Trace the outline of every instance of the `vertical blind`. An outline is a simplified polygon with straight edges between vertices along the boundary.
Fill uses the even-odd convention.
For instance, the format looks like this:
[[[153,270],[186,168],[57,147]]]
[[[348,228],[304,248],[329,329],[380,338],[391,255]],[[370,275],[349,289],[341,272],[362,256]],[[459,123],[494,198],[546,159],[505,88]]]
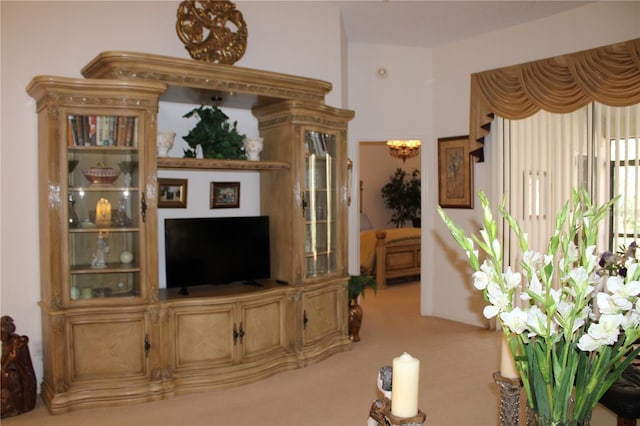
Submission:
[[[616,205],[610,219],[601,225],[597,251],[614,250],[638,238],[640,223],[640,184],[640,167],[638,163],[640,110],[640,105],[624,107],[612,107],[593,102],[571,113],[557,114],[542,110],[526,119],[512,120],[497,117],[491,129],[492,144],[491,155],[493,164],[498,164],[493,193],[504,197],[506,208],[527,231],[530,245],[533,250],[544,252],[555,227],[555,216],[569,198],[574,188],[583,187],[590,193],[594,203],[600,204],[617,195],[622,197]],[[502,223],[501,233],[503,240],[505,265],[518,265],[521,261],[517,240],[505,231]]]

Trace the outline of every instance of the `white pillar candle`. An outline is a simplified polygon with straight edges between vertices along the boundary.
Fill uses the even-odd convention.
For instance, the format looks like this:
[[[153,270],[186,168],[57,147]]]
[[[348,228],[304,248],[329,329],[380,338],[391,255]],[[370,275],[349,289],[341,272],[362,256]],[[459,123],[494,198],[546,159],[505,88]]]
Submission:
[[[508,345],[506,337],[503,333],[502,335],[501,344],[501,353],[500,372],[500,376],[511,379],[516,379],[520,377],[515,365],[515,362]]]
[[[391,413],[395,416],[402,418],[415,417],[418,413],[418,399],[419,377],[419,360],[405,352],[399,357],[393,359],[392,382]]]

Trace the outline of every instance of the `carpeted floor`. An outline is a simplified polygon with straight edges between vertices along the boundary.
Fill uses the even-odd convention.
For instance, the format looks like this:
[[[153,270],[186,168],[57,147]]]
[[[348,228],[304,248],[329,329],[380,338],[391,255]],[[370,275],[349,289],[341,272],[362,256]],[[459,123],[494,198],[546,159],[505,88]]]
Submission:
[[[183,395],[165,400],[129,406],[79,410],[62,415],[50,416],[40,399],[35,410],[17,417],[2,420],[2,426],[38,426],[49,425],[72,426],[118,426],[122,425],[143,426],[213,425],[218,426],[365,426],[370,404],[377,397],[376,378],[379,367],[392,364],[392,359],[406,352],[421,360],[419,406],[427,415],[426,425],[485,426],[498,425],[499,390],[491,375],[499,368],[499,333],[433,317],[420,317],[419,312],[419,283],[394,284],[373,294],[369,292],[363,301],[364,315],[361,341],[353,344],[351,350],[334,356],[318,364],[302,369],[281,373],[256,383],[218,391]],[[615,415],[600,405],[593,413],[592,426],[615,426]]]

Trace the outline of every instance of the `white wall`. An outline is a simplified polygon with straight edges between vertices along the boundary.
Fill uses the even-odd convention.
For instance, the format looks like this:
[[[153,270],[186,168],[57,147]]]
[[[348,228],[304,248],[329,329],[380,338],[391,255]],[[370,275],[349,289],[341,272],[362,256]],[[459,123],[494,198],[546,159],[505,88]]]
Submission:
[[[599,2],[540,20],[455,43],[434,50],[434,83],[435,136],[440,137],[468,134],[470,74],[481,71],[587,49],[640,37],[640,2]],[[462,251],[458,248],[432,207],[430,216],[423,210],[423,235],[431,233],[430,244],[433,248],[433,257],[423,257],[423,267],[433,271],[433,280],[439,284],[433,286],[432,300],[428,300],[426,293],[422,295],[423,312],[471,324],[485,325],[486,321],[481,314],[484,303],[480,292],[474,290],[471,283],[471,270]],[[500,201],[502,194],[491,194],[492,170],[496,167],[487,161],[475,166],[475,191],[484,190],[495,204]],[[476,198],[476,208],[472,210],[447,209],[455,222],[470,232],[477,232],[481,223],[481,212]],[[425,311],[427,304],[433,308]]]
[[[188,54],[175,32],[176,13],[179,1],[115,1],[93,2],[45,1],[40,2],[2,1],[0,5],[1,19],[1,52],[2,120],[0,152],[1,182],[1,253],[0,278],[2,315],[11,315],[17,324],[17,333],[29,335],[32,356],[37,375],[41,377],[42,366],[39,291],[37,152],[36,118],[34,102],[24,90],[33,76],[41,74],[80,77],[80,69],[100,52],[110,50],[128,50],[188,58]],[[327,104],[341,108],[344,95],[341,78],[345,65],[341,61],[344,44],[339,10],[327,2],[248,2],[240,1],[235,4],[243,14],[249,32],[247,53],[236,65],[315,78],[331,82],[334,90],[326,97]],[[208,174],[190,187],[190,199],[194,201],[196,185],[203,186],[208,197],[208,182],[214,180],[241,180],[241,205],[248,214],[255,212],[260,200],[251,196],[257,194],[256,177],[245,174]],[[159,122],[160,130],[172,130],[179,126],[162,116]],[[252,122],[244,133],[249,134],[256,122]],[[161,215],[165,216],[176,213],[162,210]],[[195,210],[209,210],[201,206]]]

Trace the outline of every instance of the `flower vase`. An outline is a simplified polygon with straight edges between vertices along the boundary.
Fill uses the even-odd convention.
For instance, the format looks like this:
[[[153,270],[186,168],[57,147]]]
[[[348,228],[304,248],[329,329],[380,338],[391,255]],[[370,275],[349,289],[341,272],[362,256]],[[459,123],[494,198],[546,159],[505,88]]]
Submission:
[[[251,161],[260,161],[260,154],[263,148],[263,138],[245,138],[243,143],[243,147],[247,155],[247,159]]]
[[[591,412],[585,418],[579,419],[554,420],[545,416],[541,415],[534,410],[527,406],[526,419],[526,426],[589,426],[591,423]]]
[[[172,148],[176,134],[175,132],[158,132],[157,137],[157,157],[168,157],[169,150]]]
[[[358,304],[358,296],[351,298],[350,302],[349,311],[349,337],[351,341],[356,342],[360,340],[359,333],[361,327],[363,315],[363,311],[362,307]]]

